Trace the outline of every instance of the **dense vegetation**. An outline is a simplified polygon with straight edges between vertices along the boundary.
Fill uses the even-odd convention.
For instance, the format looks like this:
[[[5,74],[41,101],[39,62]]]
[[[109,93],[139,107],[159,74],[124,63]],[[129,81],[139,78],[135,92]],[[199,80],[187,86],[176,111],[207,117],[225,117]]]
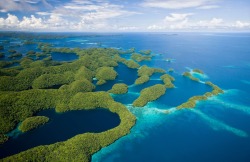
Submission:
[[[204,72],[202,70],[198,69],[193,69],[193,72],[200,73],[200,74],[204,74]]]
[[[116,76],[117,76],[117,72],[115,71],[113,67],[101,67],[97,69],[96,75],[95,77],[99,80],[104,81],[111,80],[115,80]]]
[[[182,105],[177,106],[177,109],[188,108],[194,108],[196,106],[196,102],[202,100],[206,100],[210,97],[215,96],[221,93],[224,93],[222,89],[221,89],[216,85],[215,85],[211,82],[207,82],[204,84],[206,84],[212,87],[212,91],[211,92],[207,92],[204,94],[200,96],[194,96],[190,98],[189,98],[187,102],[180,104]]]
[[[115,55],[113,59],[117,61],[118,62],[120,62],[127,66],[129,68],[136,69],[140,67],[140,65],[136,62],[133,60],[126,60],[126,59],[119,56],[120,55]]]
[[[114,80],[117,74],[113,67],[118,65],[118,61],[115,56],[119,55],[119,51],[112,49],[86,49],[52,48],[49,44],[41,43],[37,46],[45,53],[54,52],[75,53],[80,56],[78,60],[71,62],[55,62],[51,59],[47,59],[34,61],[29,58],[25,58],[21,59],[19,68],[13,68],[1,69],[0,75],[0,140],[1,144],[9,138],[4,134],[15,128],[20,121],[24,124],[20,129],[27,130],[24,128],[35,128],[37,125],[32,122],[34,124],[27,124],[26,121],[31,121],[33,115],[42,110],[54,107],[57,112],[63,112],[73,110],[91,109],[100,108],[105,108],[119,115],[121,121],[119,126],[101,133],[90,133],[80,134],[66,141],[44,146],[39,146],[6,158],[2,161],[32,161],[36,158],[36,161],[89,161],[92,154],[104,147],[112,143],[119,138],[129,133],[130,129],[135,123],[135,117],[128,111],[126,107],[119,103],[114,101],[108,92],[92,92],[95,88],[92,82],[95,76],[99,81]],[[124,93],[128,87],[123,84],[117,84],[109,91],[112,93]],[[138,64],[132,61],[123,61],[129,66],[133,68],[139,68]],[[31,51],[28,55],[34,55],[38,54]],[[49,89],[59,85],[58,89]]]
[[[140,54],[136,53],[133,53],[131,57],[131,59],[132,59],[138,62],[145,61],[150,61],[152,57],[153,56],[148,55],[150,56],[144,56]]]
[[[195,81],[199,82],[200,80],[199,79],[192,76],[190,72],[185,72],[184,71],[183,76],[187,77],[192,80]]]
[[[147,75],[142,75],[144,76],[140,76],[140,77],[136,79],[135,84],[137,85],[142,84],[149,81],[150,77]]]
[[[166,73],[166,71],[162,69],[158,68],[153,68],[146,66],[148,65],[145,65],[141,66],[138,70],[138,76],[141,76],[146,75],[150,77],[152,74],[157,73]]]
[[[154,85],[150,87],[144,89],[140,92],[140,96],[133,102],[133,106],[140,107],[141,107],[145,106],[148,102],[153,101],[157,99],[164,94],[165,94],[166,91],[166,87],[164,85],[160,84],[155,84],[157,85]]]
[[[1,144],[5,143],[8,139],[10,137],[6,136],[8,135],[0,134],[0,144]]]
[[[175,85],[171,82],[176,80],[171,76],[167,74],[165,74],[160,77],[164,83],[164,84],[166,87],[167,88],[173,88],[174,86]]]
[[[140,50],[139,53],[146,55],[150,55],[151,54],[151,50]]]
[[[113,85],[111,90],[107,91],[110,93],[117,94],[124,94],[128,92],[128,86],[126,84],[122,83],[118,83]]]
[[[20,130],[23,132],[26,132],[36,128],[48,122],[49,120],[49,118],[44,116],[37,116],[33,117],[29,117],[24,120],[18,128]]]

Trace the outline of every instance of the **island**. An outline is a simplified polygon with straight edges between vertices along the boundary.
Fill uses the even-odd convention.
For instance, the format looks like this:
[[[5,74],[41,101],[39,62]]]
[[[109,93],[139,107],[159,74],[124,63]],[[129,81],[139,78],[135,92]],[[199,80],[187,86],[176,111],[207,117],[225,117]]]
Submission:
[[[133,106],[140,107],[141,107],[145,106],[148,102],[153,101],[157,99],[164,94],[165,94],[166,91],[166,87],[164,85],[160,84],[155,84],[157,85],[151,86],[149,87],[144,89],[140,92],[140,96],[133,102]]]
[[[124,94],[128,92],[128,86],[126,84],[122,83],[118,83],[113,85],[111,90],[107,91],[110,93],[117,94]]]
[[[175,85],[171,82],[176,80],[171,76],[167,74],[165,74],[160,77],[162,81],[163,81],[166,88],[173,88],[174,86]]]
[[[33,117],[29,117],[24,120],[18,128],[20,130],[23,132],[26,132],[36,128],[42,125],[43,125],[49,121],[49,118],[45,116],[35,116]]]
[[[131,57],[131,59],[132,59],[138,62],[145,61],[150,61],[152,57],[152,56],[149,55],[145,56],[142,55],[137,53],[133,53]]]
[[[189,72],[185,72],[184,71],[183,76],[187,77],[192,80],[197,82],[201,81],[197,78],[192,76],[193,75]]]
[[[192,71],[200,74],[204,74],[205,73],[201,70],[196,68],[197,69],[193,69]]]
[[[143,75],[141,76],[135,80],[135,84],[137,85],[145,83],[149,81],[150,79],[151,78],[147,75]]]

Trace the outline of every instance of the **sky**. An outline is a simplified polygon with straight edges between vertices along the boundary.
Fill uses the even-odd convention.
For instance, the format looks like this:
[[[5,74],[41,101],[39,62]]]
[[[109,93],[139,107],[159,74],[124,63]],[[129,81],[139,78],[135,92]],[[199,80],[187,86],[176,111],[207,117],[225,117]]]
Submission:
[[[190,32],[201,32],[206,31],[211,32],[239,32],[250,31],[250,0],[0,0],[0,31],[42,31],[65,32],[173,32],[177,31]]]

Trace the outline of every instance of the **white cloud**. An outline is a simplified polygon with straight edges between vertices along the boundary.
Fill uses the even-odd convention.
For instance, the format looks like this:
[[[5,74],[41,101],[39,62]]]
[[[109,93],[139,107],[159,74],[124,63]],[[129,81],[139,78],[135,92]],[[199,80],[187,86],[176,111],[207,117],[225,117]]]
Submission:
[[[223,19],[217,18],[213,18],[210,20],[206,20],[200,21],[196,23],[190,24],[194,27],[199,28],[221,28],[226,27],[226,24],[223,24]]]
[[[22,29],[42,29],[46,28],[46,26],[42,20],[41,18],[37,18],[33,15],[32,14],[30,18],[28,17],[26,17],[24,16],[22,21],[20,21],[19,26]]]
[[[5,13],[8,11],[4,9],[0,9],[0,12]]]
[[[38,8],[52,8],[52,6],[46,1],[48,0],[0,0],[0,10],[3,11],[7,12],[14,11],[36,11],[40,9]]]
[[[124,27],[119,27],[118,30],[127,31],[134,30],[138,30],[139,28],[140,27],[132,26],[122,26]]]
[[[147,29],[152,30],[162,30],[166,28],[165,26],[155,25],[156,24],[149,26],[148,25]]]
[[[244,22],[237,20],[239,21],[234,22],[236,23],[232,25],[233,27],[240,28],[250,28],[250,22]]]
[[[167,22],[182,21],[186,19],[188,18],[186,17],[193,15],[192,13],[187,13],[181,14],[175,13],[171,13],[170,15],[165,17],[165,21]]]
[[[151,25],[146,28],[149,30],[156,30],[163,31],[176,30],[195,31],[200,31],[219,30],[226,30],[224,29],[233,30],[250,30],[250,22],[246,22],[238,21],[230,23],[228,22],[224,22],[224,20],[220,18],[212,18],[209,20],[192,21],[187,17],[191,14],[175,14],[173,17],[173,14],[170,14],[158,24]]]
[[[206,9],[204,10],[208,9],[211,9],[220,8],[220,6],[216,5],[207,5],[199,7],[196,9]]]
[[[40,0],[25,0],[25,2],[32,4],[36,4],[39,3]]]
[[[163,8],[170,9],[178,9],[187,8],[198,7],[202,7],[204,5],[208,5],[212,3],[216,2],[216,0],[145,0],[141,5],[145,7]]]
[[[4,25],[14,26],[18,25],[19,21],[17,17],[14,15],[8,14],[7,19],[6,17]]]

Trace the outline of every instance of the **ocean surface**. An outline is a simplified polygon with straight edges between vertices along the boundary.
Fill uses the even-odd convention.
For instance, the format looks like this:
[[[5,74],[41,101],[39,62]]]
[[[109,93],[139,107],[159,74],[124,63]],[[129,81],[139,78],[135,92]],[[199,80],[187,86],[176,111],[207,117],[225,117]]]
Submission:
[[[144,108],[135,108],[131,104],[139,95],[140,91],[144,88],[159,83],[163,83],[159,79],[159,75],[153,75],[148,83],[138,86],[133,85],[136,75],[136,70],[129,69],[122,65],[115,68],[119,75],[115,81],[109,81],[106,85],[98,86],[95,91],[108,90],[116,83],[125,83],[129,85],[129,93],[122,95],[111,95],[115,100],[125,104],[130,111],[136,116],[137,120],[136,124],[132,129],[130,134],[121,138],[109,146],[102,149],[91,157],[93,162],[136,162],[140,161],[149,162],[155,161],[160,162],[172,161],[199,162],[224,162],[250,162],[250,120],[250,33],[108,33],[104,34],[96,33],[63,33],[67,36],[60,39],[39,39],[39,41],[51,43],[56,47],[69,47],[90,48],[94,47],[107,48],[109,47],[126,50],[132,47],[136,47],[136,51],[151,49],[154,56],[150,62],[146,61],[140,62],[141,65],[145,64],[149,66],[162,68],[166,70],[173,68],[174,72],[169,74],[175,77],[175,88],[171,89],[167,89],[166,94],[161,97],[157,100],[149,103]],[[172,109],[195,95],[200,95],[212,90],[205,84],[192,81],[182,76],[182,72],[189,71],[196,68],[201,69],[205,74],[203,75],[193,74],[202,81],[210,81],[222,88],[225,93],[211,98],[206,101],[200,101],[194,109],[187,109],[166,114],[162,112],[168,109]],[[56,60],[64,61],[77,59],[76,55],[68,57],[64,54],[57,54],[51,57]],[[16,47],[20,52],[24,53],[31,49],[36,47],[32,45],[26,45],[21,47]],[[13,44],[22,40],[13,38],[10,43]],[[0,37],[0,42],[11,38]],[[0,60],[9,60],[6,57]],[[130,56],[123,55],[125,58]],[[54,35],[59,35],[62,33],[58,33]],[[172,61],[166,61],[167,58]]]

